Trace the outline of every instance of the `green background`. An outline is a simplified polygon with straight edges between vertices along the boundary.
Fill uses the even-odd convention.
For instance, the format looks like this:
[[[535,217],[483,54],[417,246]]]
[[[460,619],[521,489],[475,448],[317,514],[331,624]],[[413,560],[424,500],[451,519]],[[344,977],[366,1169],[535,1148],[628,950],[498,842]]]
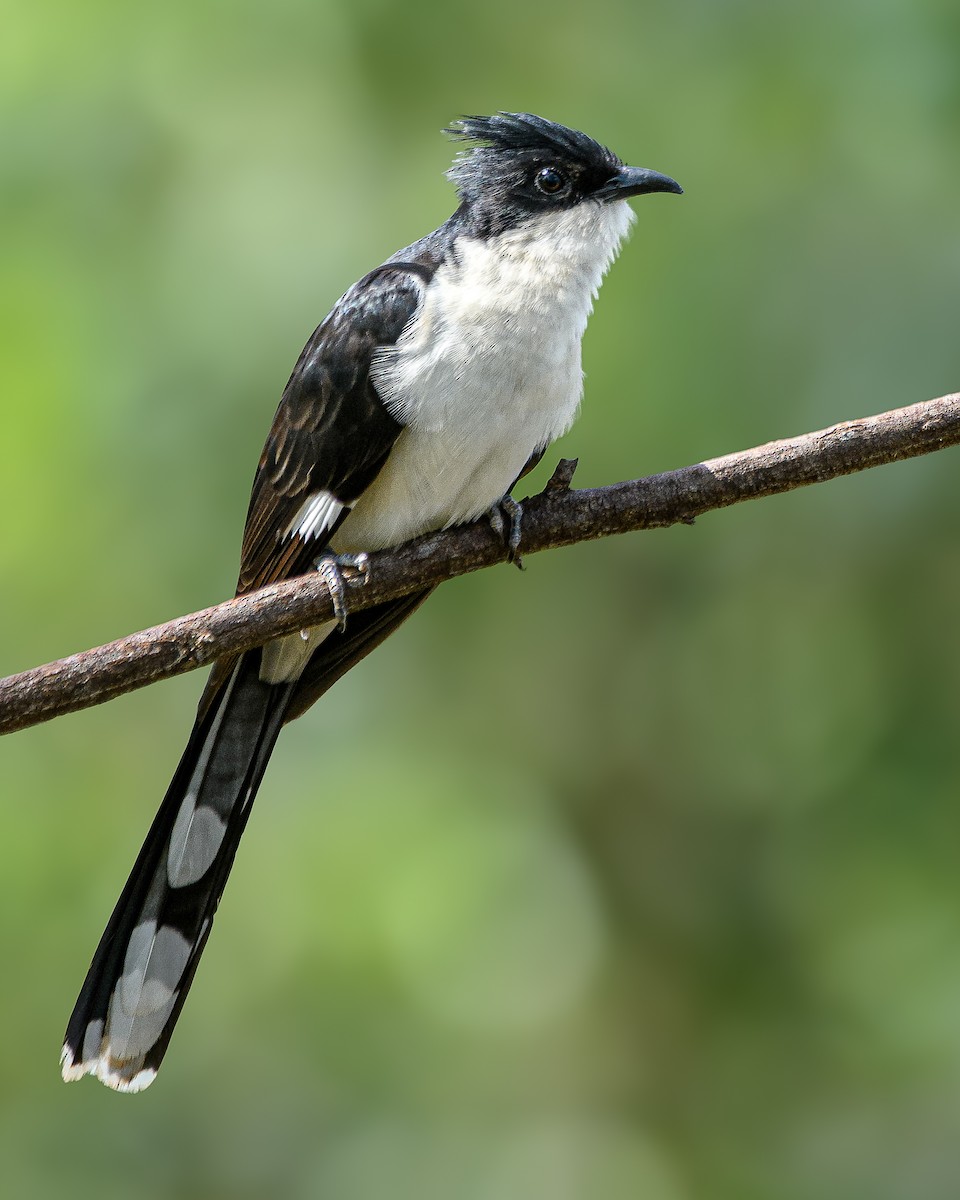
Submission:
[[[943,1200],[960,1195],[960,829],[958,459],[953,451],[705,517],[694,526],[580,546],[446,585],[408,626],[285,735],[269,771],[202,967],[158,1083],[138,1098],[58,1081],[60,1034],[101,930],[181,750],[202,679],[191,675],[3,740],[0,761],[0,1169],[5,1194],[20,1197],[323,1197],[332,1200]],[[954,0],[453,2],[13,0],[0,36],[0,480],[3,672],[12,672],[221,600],[231,591],[250,478],[279,393],[304,340],[348,283],[452,211],[442,126],[459,113],[528,109],[587,130],[630,161],[675,175],[687,195],[638,200],[638,227],[603,290],[585,342],[586,394],[581,420],[532,480],[538,489],[559,455],[580,456],[580,486],[634,477],[941,394],[960,386],[960,13]]]

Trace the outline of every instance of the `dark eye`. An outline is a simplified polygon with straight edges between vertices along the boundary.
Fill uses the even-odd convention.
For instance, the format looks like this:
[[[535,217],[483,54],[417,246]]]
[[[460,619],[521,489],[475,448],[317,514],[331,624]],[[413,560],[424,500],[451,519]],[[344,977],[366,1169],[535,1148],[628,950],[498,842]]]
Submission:
[[[564,188],[567,182],[566,178],[560,171],[553,167],[547,167],[538,172],[534,181],[536,188],[541,192],[548,195],[556,194]]]

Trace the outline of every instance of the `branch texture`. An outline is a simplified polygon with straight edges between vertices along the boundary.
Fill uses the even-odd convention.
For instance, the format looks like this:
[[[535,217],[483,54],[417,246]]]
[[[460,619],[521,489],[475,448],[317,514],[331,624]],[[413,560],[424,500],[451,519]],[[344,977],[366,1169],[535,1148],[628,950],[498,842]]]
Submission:
[[[575,461],[563,460],[542,494],[524,502],[522,551],[524,555],[621,533],[687,523],[709,511],[960,444],[960,392],[646,478],[588,490],[570,489]],[[0,681],[0,733],[9,732],[102,702],[147,684],[207,665],[218,658],[255,647],[275,637],[314,625],[334,616],[329,591],[320,574],[308,574]],[[506,560],[505,546],[484,522],[426,536],[393,550],[372,555],[365,580],[356,572],[346,571],[348,611],[356,611]]]

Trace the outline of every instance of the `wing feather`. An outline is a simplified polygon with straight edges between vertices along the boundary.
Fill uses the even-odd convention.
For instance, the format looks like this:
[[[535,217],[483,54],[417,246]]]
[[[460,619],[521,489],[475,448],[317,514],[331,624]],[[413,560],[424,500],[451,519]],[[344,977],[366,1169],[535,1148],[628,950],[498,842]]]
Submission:
[[[380,347],[393,344],[416,314],[431,270],[419,264],[400,262],[381,266],[350,288],[307,342],[284,390],[255,476],[242,546],[238,595],[311,569],[351,505],[373,481],[386,460],[402,426],[385,407],[370,377],[371,358]],[[329,506],[336,519],[305,535],[289,526],[311,496],[325,492],[338,504]]]

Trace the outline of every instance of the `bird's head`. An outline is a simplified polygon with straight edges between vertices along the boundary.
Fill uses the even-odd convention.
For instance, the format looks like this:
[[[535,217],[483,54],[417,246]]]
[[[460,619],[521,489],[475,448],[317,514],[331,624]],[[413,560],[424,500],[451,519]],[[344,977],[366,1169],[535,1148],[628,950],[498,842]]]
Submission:
[[[617,155],[583,133],[527,113],[501,113],[491,116],[466,116],[453,123],[447,132],[455,138],[472,144],[456,157],[448,173],[462,200],[489,232],[495,233],[539,214],[573,208],[584,203],[605,204],[652,192],[682,193],[682,188],[671,178],[653,170],[625,165]]]

